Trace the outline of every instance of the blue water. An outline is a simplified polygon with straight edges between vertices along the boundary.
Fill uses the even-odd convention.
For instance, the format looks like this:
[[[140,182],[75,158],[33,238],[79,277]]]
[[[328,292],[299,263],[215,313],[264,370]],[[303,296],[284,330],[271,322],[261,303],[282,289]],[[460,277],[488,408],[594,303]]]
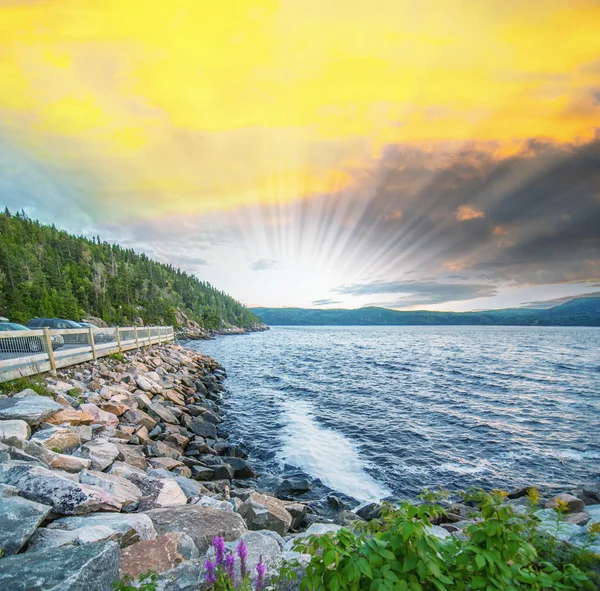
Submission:
[[[363,502],[388,497],[411,497],[426,487],[442,486],[453,491],[471,486],[510,488],[528,484],[574,484],[600,480],[600,328],[498,327],[275,327],[267,332],[188,343],[190,347],[213,356],[228,369],[225,428],[251,448],[251,458],[263,474],[283,475],[301,471],[331,488]]]

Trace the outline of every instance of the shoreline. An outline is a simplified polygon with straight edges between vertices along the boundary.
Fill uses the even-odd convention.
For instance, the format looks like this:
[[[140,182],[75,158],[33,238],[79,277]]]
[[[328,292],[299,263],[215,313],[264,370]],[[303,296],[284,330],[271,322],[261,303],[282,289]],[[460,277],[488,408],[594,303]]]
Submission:
[[[275,564],[294,556],[292,541],[304,532],[321,534],[378,517],[382,512],[380,503],[361,505],[333,490],[320,497],[314,480],[303,476],[272,479],[273,486],[263,488],[244,445],[235,442],[222,426],[227,370],[213,359],[177,343],[154,346],[69,367],[32,385],[39,391],[25,389],[0,398],[0,544],[7,558],[0,559],[0,581],[16,581],[25,570],[45,578],[47,588],[58,576],[73,576],[72,569],[78,569],[79,584],[93,577],[82,564],[105,561],[104,588],[126,574],[135,578],[150,569],[160,574],[164,591],[189,587],[169,587],[167,582],[191,576],[196,586],[202,573],[204,557],[213,535],[223,535],[228,543],[241,539]],[[570,505],[567,542],[578,538],[589,521],[600,521],[600,484],[585,484],[578,487],[539,487],[543,507],[557,494],[567,494]],[[441,538],[459,536],[472,519],[473,509],[454,496],[446,501],[448,516],[434,524],[433,534]],[[507,502],[518,507],[526,501],[526,488],[509,493]],[[59,587],[75,590],[82,587]]]

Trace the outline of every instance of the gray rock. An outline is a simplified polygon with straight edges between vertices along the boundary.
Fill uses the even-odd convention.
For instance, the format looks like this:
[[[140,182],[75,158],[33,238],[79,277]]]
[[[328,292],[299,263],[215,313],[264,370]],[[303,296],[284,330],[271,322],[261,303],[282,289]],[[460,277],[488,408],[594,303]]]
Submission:
[[[200,481],[207,481],[211,480],[214,475],[214,469],[202,466],[192,466],[192,475],[195,480]]]
[[[36,426],[51,416],[64,408],[47,396],[29,395],[24,397],[16,396],[10,398],[0,399],[0,420],[22,420],[31,426]]]
[[[115,461],[106,472],[126,479],[136,484],[143,480],[147,476],[146,472],[127,463],[119,461]]]
[[[245,520],[250,530],[263,530],[263,529],[275,531],[283,536],[290,528],[293,520],[291,515],[286,509],[284,503],[278,499],[262,494],[256,493],[252,493],[240,508],[239,513]]]
[[[18,489],[0,484],[0,547],[6,556],[16,554],[26,543],[50,512],[52,507],[16,496]]]
[[[183,505],[187,504],[187,497],[177,482],[174,478],[158,478],[148,477],[139,483],[139,487],[143,495],[138,506],[138,510],[142,510]]]
[[[27,422],[20,420],[0,420],[0,440],[14,436],[21,439],[29,439],[31,435],[31,429]]]
[[[374,519],[379,519],[381,516],[382,505],[378,503],[370,503],[359,509],[356,512],[358,516],[367,521],[370,521]]]
[[[227,501],[221,501],[215,498],[203,495],[194,503],[196,505],[213,507],[220,510],[225,511],[233,512],[234,508],[232,504]]]
[[[232,467],[228,464],[221,464],[223,465],[218,465],[214,467],[213,480],[233,480],[234,476],[234,471]]]
[[[81,443],[81,439],[78,433],[72,429],[64,427],[49,426],[46,428],[40,429],[32,436],[31,441],[38,443],[48,449],[60,453],[67,453],[71,452],[79,447]]]
[[[205,559],[204,557],[190,560],[184,562],[177,567],[160,575],[157,580],[156,591],[197,591],[200,589],[205,577],[205,571],[204,567]]]
[[[153,510],[146,513],[153,523],[156,530],[159,535],[169,532],[182,532],[191,536],[201,554],[205,553],[211,544],[212,538],[217,535],[222,535],[226,541],[234,541],[247,531],[246,525],[240,515],[227,511],[223,511],[210,507],[205,507],[193,505],[184,506]]]
[[[121,510],[121,504],[117,498],[100,488],[74,482],[61,473],[43,468],[18,462],[8,462],[0,466],[0,482],[11,485],[17,488],[21,496],[33,501],[52,506],[54,512],[59,514],[72,515],[84,514],[101,510],[116,511]]]
[[[584,511],[585,506],[584,501],[572,495],[566,493],[562,493],[552,497],[546,502],[545,507],[549,509],[553,509],[557,507],[559,503],[564,503],[568,512],[571,513],[579,513]]]
[[[92,440],[82,445],[78,453],[81,457],[91,460],[91,469],[103,471],[118,458],[120,452],[116,445],[104,440]]]
[[[234,478],[241,479],[251,478],[255,478],[257,475],[247,461],[241,458],[235,457],[222,457],[224,463],[230,465],[233,470]]]
[[[343,510],[334,518],[334,523],[346,527],[350,527],[357,522],[364,522],[364,520],[359,516],[357,514],[347,510]]]
[[[0,588],[4,591],[109,591],[112,582],[119,580],[120,553],[118,544],[111,542],[102,542],[75,547],[55,548],[43,551],[22,554],[5,558],[0,561]]]
[[[195,417],[191,419],[190,428],[196,435],[213,439],[217,439],[217,433],[215,425],[211,422],[205,421],[200,418]]]
[[[307,478],[301,477],[291,477],[293,478],[286,479],[282,481],[276,491],[276,496],[281,497],[288,497],[294,495],[303,494],[312,490],[312,483]]]
[[[79,475],[79,483],[96,486],[107,491],[116,497],[122,504],[122,509],[125,510],[136,505],[142,496],[142,492],[135,484],[124,478],[114,474],[109,474],[101,472],[84,470]]]

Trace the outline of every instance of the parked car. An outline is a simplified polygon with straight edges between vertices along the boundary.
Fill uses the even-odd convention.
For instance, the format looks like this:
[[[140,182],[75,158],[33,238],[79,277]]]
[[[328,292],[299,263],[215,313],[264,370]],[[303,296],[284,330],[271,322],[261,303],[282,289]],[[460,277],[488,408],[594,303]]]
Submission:
[[[0,338],[0,350],[5,352],[22,353],[38,353],[44,350],[42,337],[36,336],[27,336],[25,333],[23,337],[4,338]],[[13,331],[23,331],[24,333],[31,332],[31,329],[20,324],[8,322],[0,322],[0,332]],[[54,350],[64,345],[64,338],[60,335],[51,335],[52,348]]]
[[[94,338],[95,342],[109,342],[115,339],[110,333],[106,332],[94,332]],[[86,322],[78,322],[79,325],[84,328],[89,328],[98,329],[100,328],[92,323]]]
[[[27,323],[27,327],[31,329],[46,328],[58,330],[64,330],[81,329],[80,324],[75,321],[57,318],[36,318],[31,320]],[[64,343],[69,344],[87,344],[88,337],[85,333],[71,334],[66,331],[63,335]]]

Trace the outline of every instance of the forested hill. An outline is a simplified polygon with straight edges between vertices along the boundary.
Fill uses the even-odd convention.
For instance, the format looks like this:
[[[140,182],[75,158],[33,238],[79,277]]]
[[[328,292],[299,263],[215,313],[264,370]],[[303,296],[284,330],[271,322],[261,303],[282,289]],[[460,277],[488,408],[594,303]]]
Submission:
[[[15,322],[25,323],[35,316],[58,317],[78,320],[87,315],[100,317],[109,323],[125,325],[142,318],[144,324],[179,325],[182,317],[179,311],[206,328],[224,328],[230,326],[248,328],[261,322],[254,314],[234,299],[209,284],[170,266],[153,261],[143,254],[95,239],[74,236],[27,218],[24,213],[12,214],[7,210],[0,214],[0,314]]]
[[[253,312],[266,324],[275,325],[315,326],[320,325],[464,325],[571,326],[600,326],[600,297],[581,297],[548,309],[509,309],[459,313],[451,312],[411,311],[400,311],[375,307],[368,307],[356,309],[327,309],[275,308],[252,308]]]

